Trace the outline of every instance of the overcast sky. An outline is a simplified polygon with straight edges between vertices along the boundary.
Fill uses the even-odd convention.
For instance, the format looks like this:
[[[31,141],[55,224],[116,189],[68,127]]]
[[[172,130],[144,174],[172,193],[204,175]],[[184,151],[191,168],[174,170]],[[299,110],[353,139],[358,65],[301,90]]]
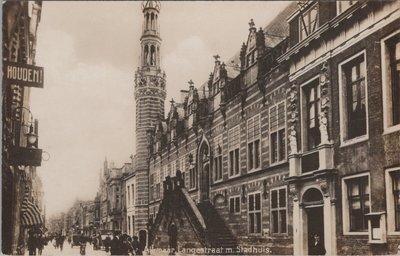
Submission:
[[[45,68],[45,84],[43,89],[32,89],[31,109],[35,118],[39,118],[39,147],[50,154],[50,159],[43,162],[37,173],[42,177],[48,215],[68,209],[76,198],[93,199],[99,184],[99,173],[106,155],[109,162],[114,161],[117,168],[130,161],[129,156],[135,152],[135,132],[134,72],[139,64],[142,21],[140,2],[85,1],[77,2],[66,1],[60,2],[44,1],[38,32],[36,64]],[[253,18],[257,27],[264,27],[289,2],[227,2],[192,2],[163,1],[160,16],[162,69],[167,73],[167,102],[172,98],[179,101],[179,90],[188,88],[187,81],[192,79],[197,86],[206,81],[213,68],[214,60],[212,56],[219,53],[222,61],[226,61],[236,53],[247,38],[250,18]]]

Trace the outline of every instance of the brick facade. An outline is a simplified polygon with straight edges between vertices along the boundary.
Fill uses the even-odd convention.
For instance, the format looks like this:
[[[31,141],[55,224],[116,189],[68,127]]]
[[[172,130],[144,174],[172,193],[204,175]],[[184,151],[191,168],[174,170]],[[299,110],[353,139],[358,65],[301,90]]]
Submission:
[[[400,241],[398,230],[394,229],[394,206],[392,176],[400,170],[399,128],[386,128],[385,95],[385,70],[382,66],[387,57],[383,53],[388,38],[399,32],[399,4],[395,1],[383,2],[338,2],[291,4],[282,13],[293,13],[284,17],[280,15],[264,29],[257,30],[251,20],[248,38],[242,47],[238,57],[225,64],[215,55],[215,65],[208,81],[196,87],[190,80],[188,90],[182,91],[182,102],[172,102],[166,118],[157,120],[147,131],[150,147],[148,195],[149,223],[164,216],[159,210],[163,199],[163,182],[167,176],[176,176],[178,170],[182,173],[185,187],[193,203],[199,207],[205,202],[209,202],[235,237],[240,246],[267,246],[273,254],[308,254],[312,250],[314,235],[319,235],[327,254],[394,254]],[[362,93],[354,102],[363,100],[366,115],[365,135],[362,127],[348,128],[353,120],[346,111],[349,96],[348,79],[358,74],[358,90],[351,93]],[[286,18],[288,22],[280,40],[272,40],[268,35],[269,31],[277,31],[276,24],[282,24]],[[152,246],[159,247],[168,240],[161,227],[154,225],[162,234]],[[301,19],[309,15],[317,15],[314,23],[307,24]],[[191,241],[182,240],[179,247],[187,247]],[[349,75],[351,65],[358,65],[356,72]],[[182,229],[183,234],[190,233],[190,229]],[[350,202],[359,203],[361,208]]]

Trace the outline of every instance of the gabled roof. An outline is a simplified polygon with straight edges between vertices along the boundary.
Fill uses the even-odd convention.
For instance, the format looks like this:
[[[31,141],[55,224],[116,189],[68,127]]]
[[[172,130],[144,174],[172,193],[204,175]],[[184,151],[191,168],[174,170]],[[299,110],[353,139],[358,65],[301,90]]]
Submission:
[[[289,24],[287,21],[287,17],[297,10],[297,2],[292,2],[283,10],[270,22],[264,27],[265,39],[265,43],[266,47],[272,48],[281,42],[284,38],[289,36]],[[230,59],[229,59],[228,63],[240,63],[240,51],[239,51]]]

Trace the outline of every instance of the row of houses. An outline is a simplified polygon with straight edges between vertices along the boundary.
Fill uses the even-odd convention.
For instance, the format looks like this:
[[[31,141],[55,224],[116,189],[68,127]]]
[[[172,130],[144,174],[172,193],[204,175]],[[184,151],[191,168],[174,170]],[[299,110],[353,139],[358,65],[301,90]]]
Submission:
[[[137,107],[137,162],[134,168],[136,199],[133,232],[148,234],[147,246],[167,249],[172,223],[177,227],[178,249],[209,248],[224,248],[230,252],[244,252],[239,249],[254,246],[268,249],[274,254],[308,254],[315,235],[320,237],[328,255],[345,254],[395,254],[400,243],[400,211],[399,204],[400,168],[400,81],[399,74],[400,38],[400,3],[396,1],[351,1],[329,2],[304,1],[290,4],[266,27],[257,29],[251,19],[248,37],[236,56],[224,62],[217,55],[208,81],[197,85],[190,81],[179,102],[172,101],[169,111],[164,116],[164,107],[165,93],[164,80],[159,64],[144,62],[136,73],[135,96]],[[143,56],[147,44],[160,46],[159,29],[146,27],[148,13],[159,14],[160,6],[157,1],[146,1],[143,9],[145,26],[141,39]]]
[[[99,187],[95,197],[91,200],[86,200],[76,199],[73,205],[65,212],[50,217],[48,227],[49,231],[64,235],[81,234],[90,237],[95,234],[102,234],[125,233],[129,232],[132,236],[134,232],[130,232],[126,224],[129,219],[126,215],[129,208],[134,203],[129,201],[131,197],[126,193],[131,191],[130,183],[125,181],[132,176],[132,163],[127,163],[118,169],[113,162],[109,163],[106,158],[99,173]]]
[[[309,254],[314,242],[313,237],[318,235],[328,255],[345,254],[395,254],[400,243],[400,25],[400,3],[396,1],[292,2],[265,27],[257,29],[253,20],[249,22],[248,38],[234,57],[224,62],[216,54],[210,77],[203,83],[189,82],[180,100],[171,100],[169,110],[165,114],[166,77],[160,66],[161,39],[158,22],[161,6],[159,1],[146,1],[142,4],[144,23],[141,39],[141,65],[135,75],[136,125],[136,154],[130,162],[117,169],[105,161],[100,177],[100,189],[94,201],[96,216],[92,224],[99,230],[118,231],[138,236],[140,241],[148,247],[167,249],[170,245],[171,227],[175,226],[177,231],[177,250],[189,252],[209,252],[236,253]]]
[[[29,234],[45,233],[45,217],[46,211],[43,198],[44,195],[39,171],[37,167],[41,166],[42,154],[38,141],[39,121],[34,117],[35,110],[30,108],[30,97],[32,90],[36,90],[44,87],[43,79],[44,69],[36,65],[37,33],[41,17],[42,7],[42,1],[7,1],[2,3],[2,65],[3,69],[2,78],[2,181],[2,232],[1,236],[2,244],[2,253],[8,255],[24,254]]]

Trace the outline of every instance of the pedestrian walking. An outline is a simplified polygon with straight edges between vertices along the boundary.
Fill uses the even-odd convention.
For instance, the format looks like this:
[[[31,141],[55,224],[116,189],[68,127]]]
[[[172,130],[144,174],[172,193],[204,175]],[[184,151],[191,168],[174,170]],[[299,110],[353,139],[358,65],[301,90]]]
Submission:
[[[177,228],[174,222],[172,222],[169,227],[168,231],[169,239],[170,255],[175,255],[175,253],[177,250]]]
[[[43,234],[39,234],[37,239],[37,243],[38,255],[42,255],[42,253],[44,246],[45,242],[45,238],[41,235]]]
[[[120,240],[118,236],[119,235],[114,234],[113,240],[111,242],[111,249],[110,251],[111,255],[121,255],[121,250],[120,246],[121,248]]]
[[[110,251],[111,239],[110,235],[108,234],[104,241],[104,244],[106,253],[108,253]]]
[[[36,249],[37,245],[36,247],[37,241],[36,243],[36,238],[33,232],[29,232],[29,235],[27,243],[29,255],[36,255]]]
[[[134,253],[134,255],[142,255],[142,250],[141,245],[138,240],[138,237],[137,236],[133,236],[132,247],[132,249]]]

